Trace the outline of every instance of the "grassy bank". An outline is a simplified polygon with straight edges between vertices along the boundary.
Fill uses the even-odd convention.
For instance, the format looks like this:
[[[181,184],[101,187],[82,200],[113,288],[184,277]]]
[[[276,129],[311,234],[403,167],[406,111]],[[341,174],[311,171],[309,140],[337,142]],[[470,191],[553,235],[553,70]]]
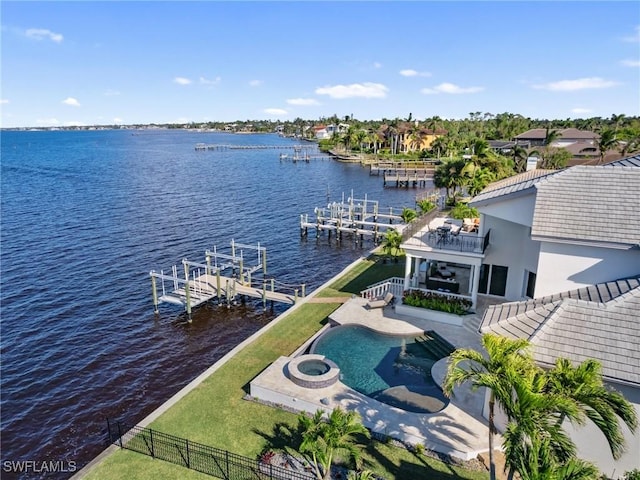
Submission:
[[[269,446],[277,424],[296,425],[296,416],[283,410],[266,406],[242,399],[248,391],[249,382],[279,356],[289,355],[324,325],[329,314],[340,306],[336,303],[307,303],[292,312],[233,357],[152,424],[151,428],[250,457],[256,457],[261,451]],[[374,441],[364,445],[366,466],[387,479],[413,479],[417,478],[442,479],[465,478],[474,479],[487,478],[486,472],[465,471],[384,443]],[[136,453],[120,450],[111,455],[88,475],[87,479],[203,479],[211,477]],[[404,267],[399,264],[366,260],[318,294],[324,297],[347,296],[357,293],[367,285],[398,274]]]

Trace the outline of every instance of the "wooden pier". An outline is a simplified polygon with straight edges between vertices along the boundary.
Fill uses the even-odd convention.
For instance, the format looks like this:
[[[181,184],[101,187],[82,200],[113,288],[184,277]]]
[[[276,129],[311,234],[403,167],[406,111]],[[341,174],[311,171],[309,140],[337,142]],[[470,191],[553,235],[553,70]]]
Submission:
[[[155,314],[159,313],[159,303],[166,303],[184,306],[190,322],[193,308],[216,299],[219,305],[225,303],[229,308],[238,296],[262,299],[264,310],[268,301],[289,304],[295,304],[298,299],[305,296],[305,285],[286,285],[266,276],[266,248],[259,245],[255,246],[237,243],[231,240],[231,255],[218,252],[216,247],[211,251],[205,251],[205,263],[196,263],[183,258],[181,273],[177,265],[173,265],[171,273],[150,271],[154,309]],[[255,250],[257,254],[257,263],[245,265],[244,249]],[[262,278],[252,278],[252,274],[262,271]],[[223,275],[228,270],[229,274]]]
[[[213,151],[242,150],[279,150],[296,149],[301,151],[304,150],[317,150],[317,145],[302,145],[298,144],[294,145],[240,145],[218,144],[213,144],[199,143],[195,145],[195,150],[200,151],[208,150]]]
[[[392,186],[409,188],[409,186],[416,187],[426,187],[427,183],[431,183],[433,180],[434,169],[397,169],[384,171],[383,186]]]
[[[356,199],[351,196],[345,201],[343,192],[342,201],[329,203],[327,208],[314,208],[315,220],[310,220],[308,214],[301,214],[300,219],[301,237],[307,237],[309,229],[315,229],[317,238],[323,232],[327,232],[330,240],[332,233],[335,233],[337,241],[341,241],[344,233],[352,234],[355,241],[359,238],[362,242],[365,236],[372,237],[375,243],[390,229],[402,230],[404,226],[401,215],[403,208],[395,208],[381,209],[377,201],[367,199],[366,194],[364,199]]]
[[[384,174],[389,171],[394,171],[399,169],[410,170],[434,170],[436,165],[436,161],[430,160],[424,161],[405,161],[401,162],[381,161],[369,164],[370,169],[368,174],[379,176],[380,174]]]

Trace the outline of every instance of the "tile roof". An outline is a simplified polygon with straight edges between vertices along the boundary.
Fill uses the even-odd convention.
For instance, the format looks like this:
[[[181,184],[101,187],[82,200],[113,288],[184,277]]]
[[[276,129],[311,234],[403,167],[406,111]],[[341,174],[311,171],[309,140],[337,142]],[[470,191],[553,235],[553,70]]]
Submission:
[[[535,184],[550,175],[557,173],[557,170],[549,170],[535,169],[515,175],[493,183],[489,185],[479,194],[473,198],[469,205],[476,206],[487,200],[518,192],[524,191],[528,189],[533,188]]]
[[[594,139],[598,138],[598,134],[590,131],[585,131],[572,128],[561,129],[559,128],[549,128],[549,131],[558,131],[558,138],[563,139],[573,139],[577,140],[582,139]],[[514,137],[516,139],[536,139],[543,140],[546,138],[547,130],[546,128],[535,128],[527,131]]]
[[[621,246],[640,246],[640,168],[635,167],[585,166],[575,166],[557,173],[536,184],[536,201],[531,232],[531,236],[533,240],[556,239],[614,244]]]
[[[534,345],[533,352],[535,360],[545,366],[552,366],[558,357],[566,357],[576,364],[592,357],[602,364],[604,377],[609,380],[640,386],[640,276],[595,285],[534,300],[506,303],[487,307],[480,328],[481,334],[490,332],[510,338],[526,338]]]
[[[632,156],[608,163],[604,166],[623,166],[636,167],[640,167],[640,154],[638,155]]]

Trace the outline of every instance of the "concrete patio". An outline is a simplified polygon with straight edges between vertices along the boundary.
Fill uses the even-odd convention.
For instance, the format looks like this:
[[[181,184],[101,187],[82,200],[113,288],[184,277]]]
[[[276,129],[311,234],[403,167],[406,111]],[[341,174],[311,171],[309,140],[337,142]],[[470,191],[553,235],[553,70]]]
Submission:
[[[287,365],[292,357],[281,357],[251,382],[251,396],[296,410],[312,413],[319,409],[330,411],[337,407],[356,411],[361,415],[364,425],[375,432],[387,435],[412,445],[422,444],[428,449],[464,460],[469,460],[488,450],[488,430],[485,419],[481,416],[484,403],[484,389],[473,392],[467,384],[456,389],[453,396],[443,410],[430,414],[411,413],[385,404],[357,392],[339,381],[330,387],[316,389],[300,387],[289,379]],[[486,298],[480,298],[476,313],[465,316],[461,327],[427,320],[420,320],[396,314],[392,305],[375,309],[368,309],[364,298],[357,297],[349,300],[329,316],[333,325],[355,324],[364,326],[380,333],[395,335],[418,335],[427,330],[434,330],[457,348],[462,347],[481,350],[480,335],[477,330],[484,310],[489,304],[499,303]],[[441,385],[446,374],[447,357],[434,364],[431,372],[436,384]],[[299,352],[303,352],[314,339],[310,339]],[[496,445],[501,444],[498,437]]]

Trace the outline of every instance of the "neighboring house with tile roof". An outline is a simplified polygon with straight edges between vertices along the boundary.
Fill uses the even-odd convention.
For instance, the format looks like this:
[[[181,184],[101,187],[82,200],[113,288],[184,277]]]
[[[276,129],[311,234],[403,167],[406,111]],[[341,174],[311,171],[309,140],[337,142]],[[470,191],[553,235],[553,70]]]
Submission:
[[[556,147],[564,147],[573,143],[596,144],[599,138],[598,134],[590,131],[584,131],[573,128],[559,129],[550,128],[549,131],[558,131],[558,138],[549,146]],[[533,146],[544,146],[544,142],[547,134],[547,129],[543,128],[535,128],[527,131],[514,137],[515,141],[520,144],[524,143]]]
[[[596,359],[602,366],[602,376],[607,385],[621,392],[640,414],[640,272],[636,276],[592,285],[531,300],[505,303],[487,307],[480,328],[481,333],[492,333],[514,339],[527,339],[532,345],[532,351],[535,361],[544,368],[552,368],[559,357],[566,358],[576,365],[588,359]],[[614,461],[604,437],[591,422],[582,426],[564,425],[578,447],[578,457],[594,462],[610,478],[616,478],[627,472],[640,467],[640,430],[632,435],[625,425],[621,425],[628,451],[619,459]],[[505,420],[503,414],[498,420],[499,425],[504,426]]]

